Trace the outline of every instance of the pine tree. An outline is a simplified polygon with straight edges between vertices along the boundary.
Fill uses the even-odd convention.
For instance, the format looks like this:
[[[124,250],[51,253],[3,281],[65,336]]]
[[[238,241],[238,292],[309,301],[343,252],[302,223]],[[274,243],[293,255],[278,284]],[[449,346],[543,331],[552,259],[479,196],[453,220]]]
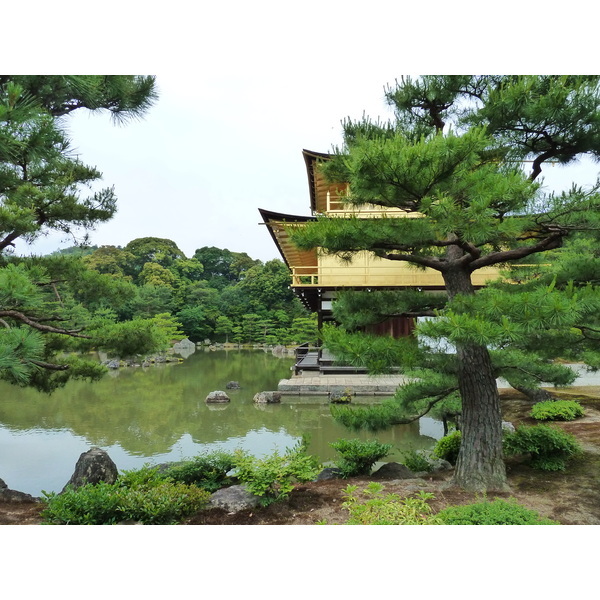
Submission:
[[[8,264],[12,247],[19,237],[30,243],[50,230],[71,234],[79,230],[86,231],[111,218],[116,210],[116,197],[111,186],[88,196],[81,192],[102,177],[96,168],[85,165],[73,154],[59,118],[79,108],[109,111],[117,121],[141,117],[156,98],[154,77],[122,76],[0,76],[0,262]],[[61,282],[52,278],[48,270],[37,264],[9,266],[0,269],[0,378],[22,385],[32,385],[47,392],[65,383],[70,376],[97,378],[103,373],[100,365],[60,356],[63,352],[76,349],[75,342],[83,343],[90,337],[82,332],[82,324],[89,320],[82,307],[75,304],[67,306],[59,290]],[[148,337],[159,345],[164,343],[164,336]],[[146,329],[157,328],[156,324],[148,323]],[[148,349],[139,336],[140,348]]]
[[[568,164],[584,154],[600,157],[600,92],[598,76],[425,76],[418,79],[405,78],[386,90],[386,99],[395,112],[390,122],[374,122],[367,117],[357,121],[343,121],[344,142],[321,167],[329,181],[350,183],[345,202],[357,206],[368,204],[401,209],[414,218],[335,219],[323,217],[291,232],[300,249],[317,248],[347,260],[363,250],[383,259],[434,269],[443,276],[447,297],[424,295],[415,290],[380,297],[382,304],[376,309],[376,295],[371,293],[368,300],[347,299],[339,304],[351,328],[384,315],[436,315],[417,327],[417,338],[395,342],[368,340],[356,333],[346,338],[343,331],[328,331],[325,342],[337,355],[366,365],[377,372],[398,364],[416,380],[398,390],[395,400],[374,411],[363,410],[353,416],[341,410],[340,418],[377,427],[405,421],[407,407],[424,413],[446,402],[446,414],[461,411],[462,444],[454,476],[455,484],[470,490],[499,490],[507,487],[502,450],[501,412],[496,377],[503,376],[526,391],[537,389],[543,380],[568,385],[573,379],[573,372],[550,361],[565,348],[559,341],[562,334],[583,326],[599,305],[595,287],[558,286],[551,280],[535,279],[536,269],[525,266],[514,270],[511,284],[475,289],[471,275],[479,269],[533,263],[538,256],[555,256],[575,231],[598,229],[600,212],[599,184],[587,190],[575,185],[568,193],[546,193],[540,173],[548,161]],[[456,352],[439,345],[444,339]],[[552,337],[555,344],[537,347]]]

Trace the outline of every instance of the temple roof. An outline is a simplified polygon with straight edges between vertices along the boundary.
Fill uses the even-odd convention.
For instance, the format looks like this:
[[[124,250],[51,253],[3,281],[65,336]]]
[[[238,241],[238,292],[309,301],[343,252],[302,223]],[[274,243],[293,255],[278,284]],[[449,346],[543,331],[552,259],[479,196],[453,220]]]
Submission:
[[[327,192],[332,188],[331,184],[326,183],[324,177],[315,168],[318,162],[330,159],[331,154],[312,151],[304,149],[302,152],[306,166],[308,178],[310,199],[310,207],[313,214],[325,212]]]
[[[316,220],[316,217],[291,215],[266,210],[258,208],[264,223],[268,227],[270,234],[285,262],[289,268],[298,267],[317,267],[317,253],[316,249],[308,250],[300,250],[291,242],[289,234],[285,227],[285,224],[303,223]]]

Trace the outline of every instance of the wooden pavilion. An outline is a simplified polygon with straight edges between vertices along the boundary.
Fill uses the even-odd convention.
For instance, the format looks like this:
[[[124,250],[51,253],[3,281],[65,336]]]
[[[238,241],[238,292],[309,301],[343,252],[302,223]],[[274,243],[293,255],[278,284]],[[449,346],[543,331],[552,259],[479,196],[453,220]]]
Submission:
[[[335,257],[320,253],[318,249],[303,251],[294,246],[286,229],[291,225],[299,225],[314,220],[320,215],[341,217],[374,218],[383,216],[399,218],[415,218],[416,214],[404,212],[400,209],[375,206],[352,207],[344,203],[339,191],[347,187],[345,183],[328,184],[317,167],[318,163],[330,158],[329,154],[302,150],[308,176],[311,216],[297,216],[259,209],[263,222],[267,227],[284,261],[291,271],[293,290],[311,312],[317,312],[320,327],[323,322],[332,320],[331,305],[339,289],[382,289],[415,288],[427,290],[444,290],[444,283],[441,274],[433,269],[417,269],[405,262],[384,260],[364,251],[356,255],[350,264]],[[377,327],[377,333],[399,336],[411,333],[413,326],[413,319],[400,317],[389,320]],[[493,267],[479,270],[472,275],[475,286],[483,286],[489,280],[498,277],[498,269]]]

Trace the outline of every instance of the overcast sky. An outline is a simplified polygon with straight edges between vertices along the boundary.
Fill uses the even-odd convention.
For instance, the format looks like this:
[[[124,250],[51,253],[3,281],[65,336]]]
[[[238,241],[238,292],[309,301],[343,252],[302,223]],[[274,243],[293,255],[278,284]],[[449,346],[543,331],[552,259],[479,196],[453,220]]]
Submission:
[[[226,2],[207,8],[200,2],[193,13],[188,3],[173,2],[160,14],[150,14],[137,3],[107,3],[87,21],[88,28],[69,31],[69,61],[65,64],[60,52],[40,52],[21,72],[74,72],[155,74],[160,98],[144,119],[121,126],[112,124],[109,115],[78,111],[65,120],[74,148],[84,162],[97,167],[103,174],[102,186],[115,186],[119,209],[114,219],[91,233],[91,244],[123,246],[137,237],[153,236],[174,240],[188,257],[201,246],[215,246],[241,252],[265,261],[279,256],[265,226],[259,226],[259,208],[297,214],[309,214],[309,195],[302,149],[326,152],[341,141],[341,120],[345,117],[360,118],[363,112],[372,117],[391,115],[384,103],[384,87],[405,74],[451,72],[519,72],[523,49],[514,59],[505,46],[488,56],[485,51],[496,48],[501,33],[487,30],[484,45],[477,46],[481,28],[462,17],[463,34],[446,19],[430,19],[418,7],[406,8],[399,3],[374,0],[367,11],[351,3],[307,1],[295,4],[258,0],[252,3]],[[54,234],[31,247],[18,243],[18,253],[45,253],[74,243]],[[595,168],[584,172],[588,181],[595,179]],[[525,72],[545,72],[540,63]],[[562,63],[553,61],[550,70],[561,71]],[[118,18],[110,14],[118,7]],[[427,25],[416,27],[424,18]]]

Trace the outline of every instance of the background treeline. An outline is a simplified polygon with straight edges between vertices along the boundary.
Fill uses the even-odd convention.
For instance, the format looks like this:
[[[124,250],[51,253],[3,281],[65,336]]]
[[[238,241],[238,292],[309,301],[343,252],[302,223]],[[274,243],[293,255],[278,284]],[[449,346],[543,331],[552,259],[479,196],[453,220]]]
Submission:
[[[213,247],[198,248],[190,259],[169,239],[146,237],[133,240],[124,247],[108,246],[74,247],[54,253],[45,261],[72,270],[69,278],[74,299],[90,312],[104,315],[118,321],[146,319],[168,314],[179,323],[181,331],[193,342],[205,341],[261,344],[291,344],[316,341],[316,315],[309,314],[290,288],[290,272],[282,261],[275,259],[263,263],[246,254]]]

